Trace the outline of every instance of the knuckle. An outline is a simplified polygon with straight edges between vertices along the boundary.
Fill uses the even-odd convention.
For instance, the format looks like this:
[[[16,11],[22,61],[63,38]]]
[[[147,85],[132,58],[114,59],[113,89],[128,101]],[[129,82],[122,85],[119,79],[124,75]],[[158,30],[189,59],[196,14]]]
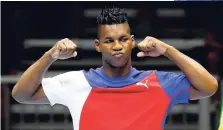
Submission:
[[[75,48],[72,47],[68,47],[68,50],[73,50]]]
[[[66,43],[68,40],[69,39],[65,38],[61,40],[62,43]]]
[[[55,45],[56,45],[60,44],[61,40],[59,41],[57,41]]]
[[[61,42],[60,40],[57,44],[61,46],[63,43],[62,39]]]
[[[74,42],[70,40],[70,44],[75,45],[75,43]]]
[[[146,39],[147,40],[151,38],[150,36],[146,36],[145,40]]]
[[[53,47],[58,48],[60,48],[61,47],[59,42]]]
[[[69,42],[68,43],[69,46],[73,46],[73,42],[71,41]]]

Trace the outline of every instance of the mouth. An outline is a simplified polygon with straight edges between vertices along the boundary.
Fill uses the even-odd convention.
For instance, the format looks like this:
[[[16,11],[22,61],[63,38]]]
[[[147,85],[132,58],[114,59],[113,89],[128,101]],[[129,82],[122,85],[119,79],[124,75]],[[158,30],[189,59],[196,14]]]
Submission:
[[[118,53],[113,53],[115,54],[111,55],[117,58],[119,58],[123,56],[125,54],[121,52],[116,52]]]

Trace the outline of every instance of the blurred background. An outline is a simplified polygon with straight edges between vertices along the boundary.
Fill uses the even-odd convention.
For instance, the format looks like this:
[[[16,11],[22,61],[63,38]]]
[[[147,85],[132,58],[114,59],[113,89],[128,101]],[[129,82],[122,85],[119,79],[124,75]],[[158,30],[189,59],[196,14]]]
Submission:
[[[57,61],[52,65],[46,75],[46,77],[53,76],[67,71],[94,68],[101,66],[101,55],[94,50],[94,40],[97,35],[97,27],[96,16],[100,11],[101,8],[115,5],[125,8],[129,17],[129,22],[137,42],[141,41],[147,36],[154,36],[175,47],[187,55],[195,59],[217,78],[219,82],[219,88],[217,93],[210,98],[194,101],[189,104],[180,104],[174,107],[169,114],[164,130],[217,130],[220,112],[220,98],[223,93],[221,92],[223,71],[222,70],[223,62],[222,64],[223,55],[222,51],[223,43],[223,2],[124,2],[92,2],[1,2],[1,33],[2,58],[1,91],[1,130],[72,130],[72,119],[67,108],[61,105],[57,105],[53,107],[49,105],[26,105],[17,103],[10,95],[12,89],[21,74],[34,62],[39,58],[59,40],[63,38],[71,38],[79,47],[79,52],[77,58]],[[179,68],[169,60],[164,57],[152,58],[147,57],[140,59],[136,57],[137,49],[135,49],[132,54],[133,60],[133,66],[139,69],[154,69],[158,70],[180,72]]]

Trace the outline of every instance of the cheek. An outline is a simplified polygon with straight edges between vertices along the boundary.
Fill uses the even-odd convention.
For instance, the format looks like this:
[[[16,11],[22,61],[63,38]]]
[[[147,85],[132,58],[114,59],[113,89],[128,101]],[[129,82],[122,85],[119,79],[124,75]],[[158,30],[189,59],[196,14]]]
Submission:
[[[106,55],[110,53],[110,50],[108,46],[100,46],[100,50],[103,55]]]
[[[126,46],[126,53],[129,54],[131,53],[133,48],[132,47],[131,42],[130,45]]]
[[[108,50],[101,50],[101,53],[103,57],[107,59],[108,58],[110,57],[110,54]]]

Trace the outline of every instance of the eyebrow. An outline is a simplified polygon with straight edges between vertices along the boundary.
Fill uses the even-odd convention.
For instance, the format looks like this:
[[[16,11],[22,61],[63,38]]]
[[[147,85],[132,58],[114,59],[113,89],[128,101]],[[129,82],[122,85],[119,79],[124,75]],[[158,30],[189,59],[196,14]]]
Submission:
[[[125,35],[123,35],[118,38],[119,39],[126,37],[129,37]],[[109,39],[114,39],[111,37],[105,37],[104,40]]]
[[[124,35],[119,38],[119,39],[124,38],[129,36]]]
[[[107,39],[114,39],[110,37],[105,37],[104,39],[106,40]]]

